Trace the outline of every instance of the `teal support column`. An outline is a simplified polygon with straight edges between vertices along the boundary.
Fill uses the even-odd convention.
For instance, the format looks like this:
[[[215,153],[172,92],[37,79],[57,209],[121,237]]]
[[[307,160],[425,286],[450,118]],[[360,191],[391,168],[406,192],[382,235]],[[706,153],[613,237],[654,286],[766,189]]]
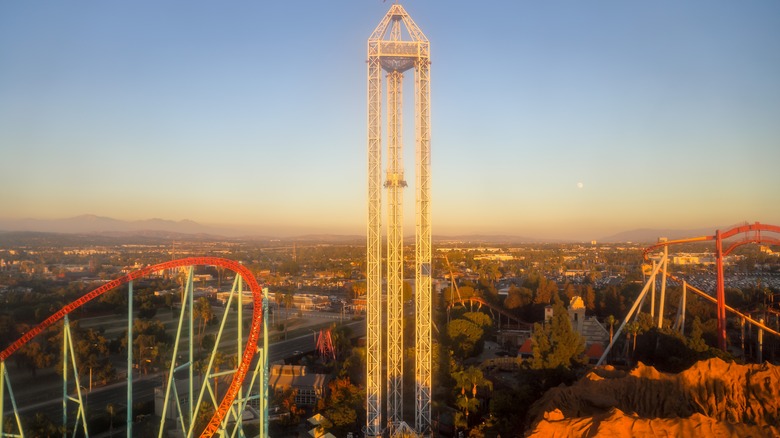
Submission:
[[[243,296],[243,278],[237,274],[239,278],[238,287],[238,298],[237,321],[238,319],[237,328],[237,345],[236,368],[242,359],[243,344],[243,335],[242,331],[243,325]],[[242,430],[243,425],[242,422],[241,401],[243,398],[243,390],[240,388],[236,398],[237,402],[233,405],[237,407],[236,416],[236,421],[242,426],[238,428]]]
[[[3,432],[5,426],[4,423],[4,416],[0,414],[0,437],[5,436],[23,436],[24,434],[21,420],[10,381],[5,363],[3,360],[0,364],[0,413],[2,413],[4,409],[3,405],[4,399],[4,391],[7,386],[7,388],[17,427],[20,435],[15,435],[11,434],[5,435]]]
[[[126,409],[127,413],[126,418],[126,437],[132,437],[133,413],[132,415],[133,405],[133,335],[133,281],[131,280],[128,284],[128,316],[127,339],[127,384]]]
[[[67,368],[68,359],[67,336],[67,327],[69,323],[69,319],[68,314],[65,314],[63,321],[63,375],[62,373],[63,384],[62,405],[63,411],[62,416],[63,438],[67,438],[67,411],[68,395],[67,391],[68,387]]]
[[[188,296],[192,293],[190,287],[186,287],[183,295],[181,299],[182,307],[177,325],[176,336],[173,345],[172,357],[167,378],[167,382],[164,387],[165,391],[162,412],[160,416],[160,426],[158,432],[158,438],[162,438],[165,431],[164,425],[173,386],[173,377],[175,372],[189,365],[185,364],[177,368],[176,363],[180,346],[183,342],[182,337],[182,333],[184,326],[184,322],[187,310],[186,305],[193,300]],[[184,413],[180,411],[179,419],[183,422]]]
[[[189,315],[189,388],[188,401],[189,421],[188,426],[192,427],[194,415],[194,387],[193,383],[194,373],[194,337],[195,337],[193,320],[194,306],[194,291],[193,280],[194,268],[190,266],[188,274],[187,287],[189,291],[188,297]]]
[[[260,411],[263,423],[263,427],[261,429],[263,437],[269,437],[268,430],[269,425],[268,422],[268,382],[269,378],[268,365],[268,342],[267,329],[268,293],[268,288],[263,288],[263,310],[262,314],[263,322],[263,353],[259,360],[263,360],[262,369],[262,378],[260,383],[262,392],[260,394],[261,409]]]

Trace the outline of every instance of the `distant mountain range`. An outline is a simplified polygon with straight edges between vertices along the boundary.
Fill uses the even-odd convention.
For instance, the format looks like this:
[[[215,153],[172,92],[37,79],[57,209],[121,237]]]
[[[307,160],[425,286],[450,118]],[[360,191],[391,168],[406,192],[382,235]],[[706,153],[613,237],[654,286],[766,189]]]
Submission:
[[[174,221],[157,218],[133,221],[128,221],[88,214],[62,219],[0,219],[0,232],[13,233],[43,233],[76,234],[105,237],[163,239],[181,239],[192,238],[213,240],[220,239],[277,240],[277,236],[251,232],[244,229],[235,229],[205,225],[189,220]],[[285,237],[284,241],[296,241],[334,243],[365,241],[365,236],[353,235],[311,234],[292,237]]]
[[[128,221],[88,214],[62,219],[0,219],[0,231],[11,232],[31,232],[102,235],[116,237],[184,238],[189,237],[206,238],[275,239],[268,235],[260,235],[234,229],[204,225],[190,220],[175,221],[156,218],[144,220]],[[675,229],[640,229],[622,232],[601,238],[597,242],[612,243],[628,242],[641,243],[655,243],[660,236],[675,239],[714,234],[714,228],[681,230]],[[436,242],[465,242],[479,244],[561,243],[567,241],[563,239],[553,239],[501,234],[497,235],[472,234],[468,235],[433,236]],[[366,237],[359,235],[310,234],[284,238],[285,241],[312,241],[334,243],[363,242]]]
[[[0,219],[0,230],[7,231],[27,231],[61,233],[71,234],[134,233],[162,232],[195,235],[226,235],[230,231],[202,225],[190,220],[174,221],[156,218],[136,221],[126,221],[88,214],[69,218],[44,220],[40,219]]]

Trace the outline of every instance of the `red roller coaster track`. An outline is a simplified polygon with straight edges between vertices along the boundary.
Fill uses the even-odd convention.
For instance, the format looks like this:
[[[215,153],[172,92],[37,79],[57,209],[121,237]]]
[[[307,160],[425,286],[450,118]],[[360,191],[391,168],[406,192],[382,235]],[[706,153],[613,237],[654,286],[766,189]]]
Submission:
[[[643,254],[646,261],[649,253],[656,250],[670,245],[714,240],[716,244],[717,291],[716,289],[719,348],[726,351],[726,313],[724,283],[723,259],[737,247],[750,243],[764,243],[776,245],[780,245],[780,239],[761,235],[762,231],[767,232],[780,233],[780,226],[757,223],[751,224],[746,224],[734,227],[724,232],[717,230],[714,235],[705,236],[660,242],[645,249]],[[741,233],[745,233],[744,237],[732,243],[727,249],[723,250],[723,240],[731,238]]]
[[[213,257],[195,257],[175,260],[146,267],[104,284],[63,307],[36,326],[31,329],[0,353],[0,361],[4,361],[36,336],[71,312],[108,291],[137,279],[158,271],[185,266],[200,265],[213,265],[229,269],[240,275],[250,288],[253,296],[253,316],[247,343],[245,347],[241,362],[237,368],[232,381],[225,395],[208,424],[202,433],[201,437],[211,437],[218,431],[219,427],[240,389],[256,350],[262,326],[262,289],[250,271],[238,262],[226,259]]]

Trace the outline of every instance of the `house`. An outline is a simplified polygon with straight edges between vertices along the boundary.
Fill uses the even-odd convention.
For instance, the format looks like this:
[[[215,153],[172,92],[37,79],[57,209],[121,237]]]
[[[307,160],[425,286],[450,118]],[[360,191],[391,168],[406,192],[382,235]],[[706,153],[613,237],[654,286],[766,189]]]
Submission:
[[[529,359],[533,357],[533,345],[530,337],[525,340],[525,341],[520,348],[518,352],[518,356],[523,359]]]
[[[328,376],[324,374],[308,374],[305,366],[295,365],[285,365],[277,364],[272,366],[269,377],[268,386],[271,391],[283,391],[289,388],[296,390],[295,403],[300,406],[314,406],[321,398],[325,397],[325,390]]]

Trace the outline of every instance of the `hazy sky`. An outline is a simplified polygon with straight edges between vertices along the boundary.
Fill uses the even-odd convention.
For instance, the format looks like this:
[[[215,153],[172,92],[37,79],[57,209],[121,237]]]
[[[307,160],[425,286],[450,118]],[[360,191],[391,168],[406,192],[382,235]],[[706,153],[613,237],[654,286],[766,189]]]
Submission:
[[[252,225],[268,233],[365,233],[366,217],[366,40],[391,5],[377,1],[133,1],[0,1],[0,218],[62,218],[88,213],[128,220],[152,218],[189,219],[208,224]],[[402,4],[431,41],[433,234],[476,233],[590,239],[634,228],[713,228],[743,221],[780,224],[780,5],[778,1],[689,0],[628,1],[505,1],[483,2],[411,0]],[[407,121],[405,142],[407,235],[414,232],[414,154],[412,120]],[[406,115],[413,115],[412,88],[405,89]]]

